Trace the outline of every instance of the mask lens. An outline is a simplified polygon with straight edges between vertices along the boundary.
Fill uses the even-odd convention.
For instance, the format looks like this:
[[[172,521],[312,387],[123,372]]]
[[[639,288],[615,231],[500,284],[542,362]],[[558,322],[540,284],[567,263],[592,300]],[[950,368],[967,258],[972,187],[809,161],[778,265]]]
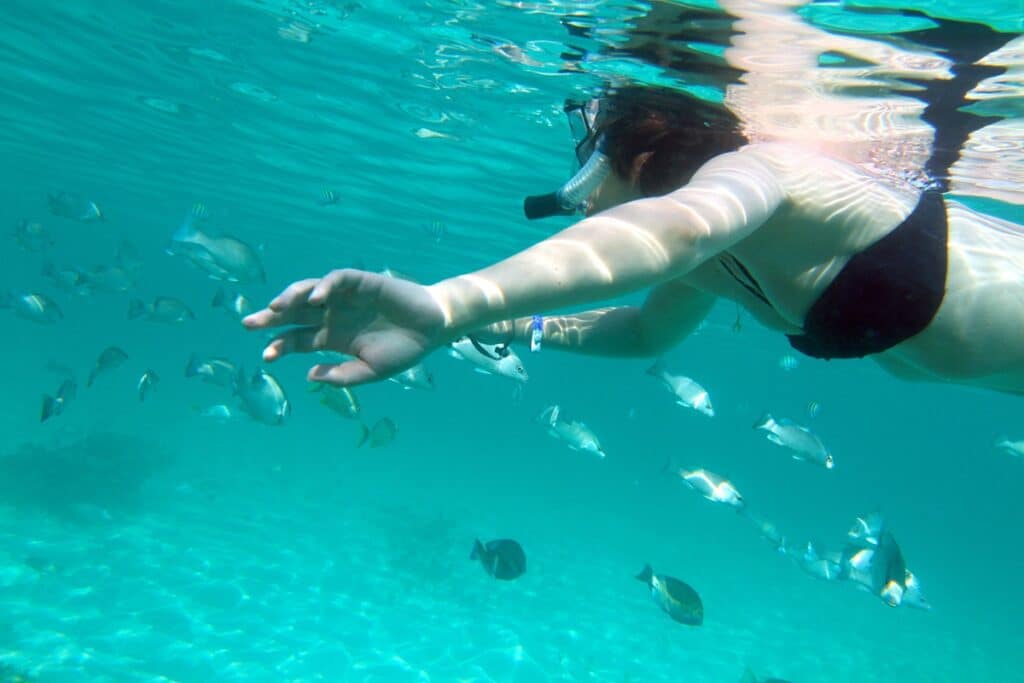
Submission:
[[[581,168],[593,154],[596,142],[595,126],[600,102],[596,98],[585,103],[567,105],[565,109],[571,131],[575,144],[575,157]]]

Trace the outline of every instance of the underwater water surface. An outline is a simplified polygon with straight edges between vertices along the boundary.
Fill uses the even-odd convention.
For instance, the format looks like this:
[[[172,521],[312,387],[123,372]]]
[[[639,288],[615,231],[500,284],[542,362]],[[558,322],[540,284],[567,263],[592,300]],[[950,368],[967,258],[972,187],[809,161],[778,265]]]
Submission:
[[[290,282],[341,267],[389,268],[426,283],[482,267],[565,227],[570,219],[525,222],[521,198],[555,187],[571,170],[572,148],[561,105],[617,77],[661,83],[667,72],[614,49],[643,17],[666,3],[233,1],[13,2],[0,15],[1,291],[45,294],[62,317],[46,325],[0,310],[0,434],[0,683],[19,681],[680,681],[733,683],[750,671],[798,683],[1024,682],[1024,548],[1024,463],[994,446],[1001,439],[1024,440],[1020,398],[959,387],[898,382],[867,361],[822,362],[794,355],[786,342],[725,302],[664,362],[708,388],[716,407],[713,419],[680,407],[647,371],[652,360],[608,360],[517,348],[531,378],[524,384],[479,372],[439,351],[425,361],[437,386],[428,393],[388,382],[356,388],[362,420],[345,419],[305,386],[309,358],[287,358],[271,368],[292,406],[284,424],[270,426],[240,413],[231,391],[184,372],[192,359],[228,358],[249,377],[267,338],[243,330],[231,312],[210,304],[220,288],[262,305]],[[840,547],[857,515],[883,514],[933,609],[893,608],[850,584],[811,577],[740,515],[685,489],[672,467],[706,468],[730,478],[755,514],[774,523],[792,546]],[[826,30],[893,32],[891,8],[914,10],[913,16],[979,23],[1010,35],[1024,31],[1020,0],[986,0],[965,8],[954,2],[810,4],[800,16]],[[266,275],[238,284],[216,280],[167,245],[197,204],[205,206],[201,225],[243,241]],[[811,426],[836,457],[832,471],[796,462],[751,427],[765,411]],[[635,576],[647,564],[696,588],[705,608],[701,627],[669,620]],[[468,556],[476,539],[515,538],[526,551],[527,572],[513,581],[496,581]],[[554,403],[598,432],[607,458],[569,449],[548,435],[536,416]],[[59,414],[40,422],[40,401],[71,376],[78,388]],[[398,427],[388,443],[357,445],[385,417]],[[1020,203],[966,199],[1021,222]],[[108,346],[127,356],[85,383]],[[1007,120],[1024,116],[1020,95],[996,103]],[[159,379],[140,401],[139,380],[149,370]],[[153,304],[170,296],[187,308]],[[720,82],[692,82],[714,94]]]

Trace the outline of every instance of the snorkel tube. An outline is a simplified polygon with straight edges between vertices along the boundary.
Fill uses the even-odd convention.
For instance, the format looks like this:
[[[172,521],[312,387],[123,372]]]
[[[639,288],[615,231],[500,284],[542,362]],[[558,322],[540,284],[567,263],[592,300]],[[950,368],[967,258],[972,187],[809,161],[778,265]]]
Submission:
[[[524,201],[524,212],[527,219],[532,220],[557,215],[572,215],[607,176],[611,169],[609,160],[602,150],[603,139],[598,141],[592,154],[576,174],[556,191],[552,193],[527,197]]]

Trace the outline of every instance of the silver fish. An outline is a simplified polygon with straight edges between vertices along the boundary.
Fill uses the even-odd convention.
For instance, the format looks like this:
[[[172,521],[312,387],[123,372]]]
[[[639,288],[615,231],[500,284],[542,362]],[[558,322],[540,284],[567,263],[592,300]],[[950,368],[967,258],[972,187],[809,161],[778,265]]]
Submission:
[[[244,375],[240,369],[235,385],[235,391],[241,402],[243,409],[256,420],[265,424],[277,426],[282,425],[290,414],[290,404],[282,387],[275,377],[258,368],[249,380],[245,379]]]
[[[51,324],[63,319],[63,313],[56,303],[44,295],[36,293],[25,293],[27,294],[6,295],[0,303],[0,308],[10,308],[19,318],[42,324]]]
[[[453,357],[466,360],[473,364],[478,372],[503,376],[522,382],[528,381],[528,375],[520,358],[507,344],[486,344],[478,341],[470,336],[463,336],[450,344],[450,352]]]
[[[184,372],[186,378],[198,377],[203,382],[227,388],[233,387],[238,379],[238,367],[228,359],[220,357],[214,357],[203,360],[193,353],[189,359]]]
[[[183,301],[170,297],[158,297],[150,303],[146,303],[138,299],[131,300],[129,304],[128,317],[131,320],[144,316],[147,321],[166,323],[182,323],[186,321],[195,319],[195,315]]]
[[[361,434],[356,447],[361,447],[366,444],[371,448],[383,447],[391,443],[397,435],[397,425],[389,418],[384,417],[378,420],[372,428],[368,428],[365,424],[361,424]]]
[[[105,219],[101,209],[95,202],[67,192],[58,192],[48,196],[49,209],[53,214],[61,217],[84,222],[96,221]]]
[[[660,359],[647,370],[647,374],[651,375],[659,379],[668,391],[676,397],[676,404],[693,410],[709,417],[714,417],[714,412],[708,392],[698,383],[692,379],[681,375],[670,374]]]
[[[417,364],[389,378],[389,380],[398,384],[407,389],[433,390],[435,387],[431,373],[421,364]]]
[[[1001,438],[995,442],[995,447],[1001,451],[1007,454],[1017,458],[1024,456],[1024,441],[1012,441],[1007,438]]]
[[[48,278],[62,290],[84,296],[92,293],[91,284],[88,274],[81,270],[73,267],[57,267],[52,263],[48,263],[43,266],[42,275]]]
[[[97,266],[86,276],[89,283],[95,290],[110,292],[124,292],[133,288],[137,282],[134,274],[118,266],[102,266]]]
[[[55,241],[43,225],[37,221],[21,220],[14,232],[14,239],[19,248],[26,251],[37,252],[50,248],[55,245]]]
[[[747,518],[757,530],[762,537],[777,550],[782,553],[786,553],[786,538],[774,523],[758,515],[752,513],[748,510],[744,508],[742,511]]]
[[[128,355],[124,351],[117,347],[111,346],[103,350],[97,359],[87,381],[87,387],[91,387],[96,379],[99,375],[110,371],[116,368],[122,364],[128,359]]]
[[[227,404],[216,404],[205,408],[194,407],[194,410],[201,416],[222,423],[232,419],[236,416],[234,412]]]
[[[771,415],[766,413],[753,427],[757,430],[764,431],[769,441],[790,450],[793,459],[801,460],[819,465],[829,469],[834,467],[833,457],[816,434],[809,429],[786,419],[775,420]]]
[[[311,383],[310,391],[319,394],[321,404],[343,417],[349,419],[357,419],[360,412],[360,406],[352,391],[344,387],[336,387],[322,383]]]
[[[63,381],[54,397],[48,396],[44,396],[40,422],[46,422],[49,418],[57,416],[63,413],[69,403],[76,397],[77,391],[77,384],[74,379],[68,378]]]
[[[256,309],[251,303],[245,296],[237,292],[228,293],[221,287],[214,296],[211,302],[211,307],[222,309],[235,319],[240,321]]]
[[[602,447],[596,434],[583,422],[561,419],[560,406],[554,405],[544,409],[537,420],[545,425],[549,435],[566,443],[570,449],[591,453],[605,459],[606,453]]]
[[[174,234],[167,249],[170,254],[183,256],[214,279],[235,282],[266,282],[265,273],[260,259],[256,251],[245,242],[230,236],[211,236],[198,229],[197,223],[206,218],[206,209],[201,205],[197,205]]]
[[[688,470],[679,468],[676,473],[688,487],[699,493],[708,500],[741,509],[745,504],[742,496],[731,482],[723,477],[705,469]]]
[[[833,554],[821,555],[810,541],[801,552],[796,549],[790,551],[789,553],[804,572],[823,580],[834,581],[846,578],[846,574],[841,559]]]
[[[140,402],[145,400],[146,395],[159,381],[159,377],[156,372],[150,369],[145,372],[140,378],[137,384],[138,393]]]

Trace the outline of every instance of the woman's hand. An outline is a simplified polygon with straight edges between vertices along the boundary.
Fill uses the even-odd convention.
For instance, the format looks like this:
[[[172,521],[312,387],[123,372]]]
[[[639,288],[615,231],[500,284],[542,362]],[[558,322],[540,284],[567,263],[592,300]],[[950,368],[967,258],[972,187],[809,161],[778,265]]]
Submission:
[[[334,351],[354,357],[339,364],[317,364],[310,369],[308,377],[311,381],[347,386],[382,380],[413,365],[446,341],[443,310],[425,287],[407,280],[356,270],[334,270],[322,278],[298,281],[290,285],[264,309],[246,317],[242,324],[253,330],[292,326],[270,342],[263,352],[263,360],[272,362],[289,353],[307,353],[323,350]]]

